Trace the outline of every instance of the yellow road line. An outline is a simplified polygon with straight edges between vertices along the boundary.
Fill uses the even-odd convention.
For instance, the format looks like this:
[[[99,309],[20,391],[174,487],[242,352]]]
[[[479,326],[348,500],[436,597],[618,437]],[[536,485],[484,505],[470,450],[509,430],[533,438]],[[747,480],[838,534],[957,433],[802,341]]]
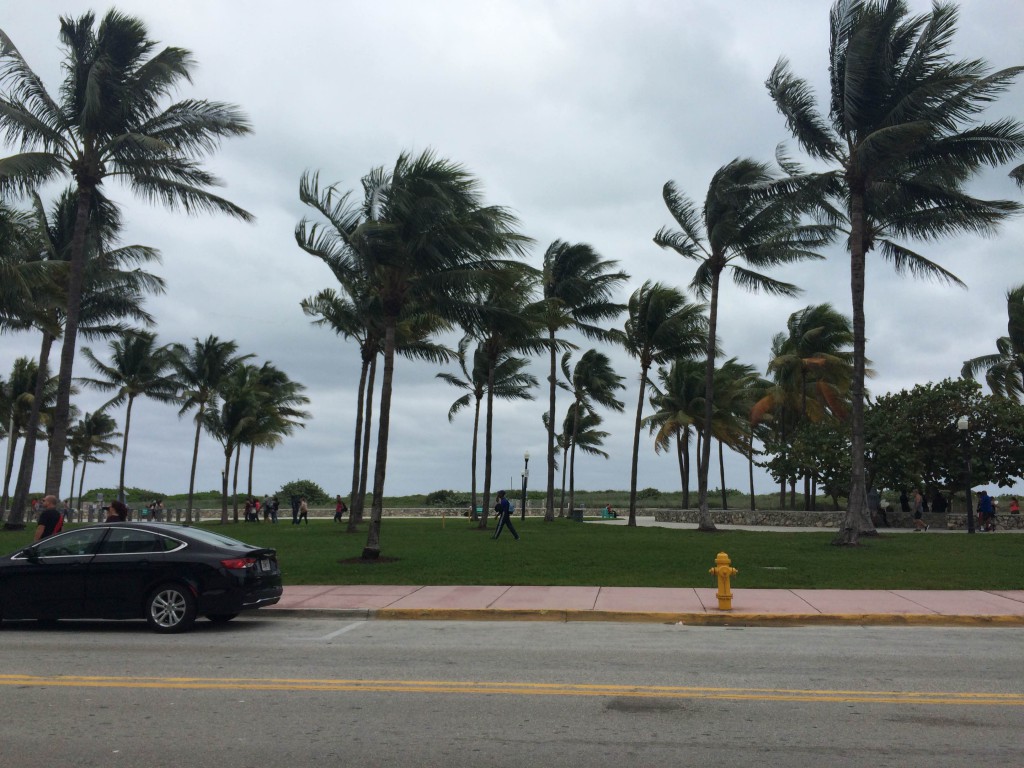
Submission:
[[[178,690],[267,690],[290,691],[427,693],[486,695],[619,697],[807,702],[841,702],[890,703],[926,705],[1024,706],[1024,693],[899,691],[818,690],[807,689],[647,686],[510,682],[415,680],[359,680],[337,679],[155,677],[0,675],[0,686],[161,689]]]

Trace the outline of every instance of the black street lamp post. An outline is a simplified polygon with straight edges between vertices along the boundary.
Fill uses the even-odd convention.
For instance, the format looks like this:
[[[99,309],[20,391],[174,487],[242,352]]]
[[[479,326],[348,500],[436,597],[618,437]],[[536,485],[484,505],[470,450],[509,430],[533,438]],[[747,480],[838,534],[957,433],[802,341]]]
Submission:
[[[527,497],[528,468],[528,464],[530,456],[529,452],[524,452],[524,469],[522,473],[521,515],[521,521],[525,522],[525,517]]]
[[[969,418],[966,416],[961,416],[957,421],[957,429],[965,434],[963,442],[964,450],[965,478],[965,496],[967,531],[970,534],[975,533],[974,518],[971,499],[972,479],[970,452],[970,429]]]

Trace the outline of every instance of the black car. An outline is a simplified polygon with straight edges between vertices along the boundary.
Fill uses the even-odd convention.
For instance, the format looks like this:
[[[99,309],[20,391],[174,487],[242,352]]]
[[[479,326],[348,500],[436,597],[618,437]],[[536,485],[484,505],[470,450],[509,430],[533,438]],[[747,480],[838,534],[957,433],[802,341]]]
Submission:
[[[0,559],[0,619],[146,619],[153,631],[167,633],[188,631],[199,614],[215,622],[228,622],[240,612],[277,603],[284,592],[275,550],[253,546],[205,529],[158,523],[108,523],[77,528],[44,539]]]

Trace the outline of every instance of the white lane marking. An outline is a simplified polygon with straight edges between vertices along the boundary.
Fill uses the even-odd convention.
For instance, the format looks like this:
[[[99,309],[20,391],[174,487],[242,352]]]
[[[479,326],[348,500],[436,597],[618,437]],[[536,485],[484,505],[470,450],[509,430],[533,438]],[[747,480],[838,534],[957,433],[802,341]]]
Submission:
[[[330,640],[359,626],[365,623],[365,621],[358,621],[352,623],[326,635],[320,638],[322,640]]]

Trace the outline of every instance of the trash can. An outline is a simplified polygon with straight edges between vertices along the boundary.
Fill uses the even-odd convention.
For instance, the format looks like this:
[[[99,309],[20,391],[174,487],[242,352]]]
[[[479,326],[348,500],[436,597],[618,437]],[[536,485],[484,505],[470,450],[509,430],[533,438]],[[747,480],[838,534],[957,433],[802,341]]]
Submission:
[[[571,510],[570,517],[572,521],[582,523],[583,521],[583,510],[581,509]]]

